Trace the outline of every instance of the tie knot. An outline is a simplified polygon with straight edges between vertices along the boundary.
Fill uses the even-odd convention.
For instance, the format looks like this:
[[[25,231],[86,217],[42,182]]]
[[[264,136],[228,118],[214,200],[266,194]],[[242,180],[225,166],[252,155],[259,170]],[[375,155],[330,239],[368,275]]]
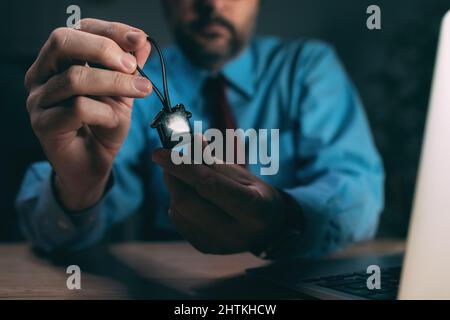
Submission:
[[[227,85],[225,77],[223,75],[219,74],[220,75],[208,77],[205,81],[203,87],[203,92],[206,97],[216,99],[224,99],[225,94]]]

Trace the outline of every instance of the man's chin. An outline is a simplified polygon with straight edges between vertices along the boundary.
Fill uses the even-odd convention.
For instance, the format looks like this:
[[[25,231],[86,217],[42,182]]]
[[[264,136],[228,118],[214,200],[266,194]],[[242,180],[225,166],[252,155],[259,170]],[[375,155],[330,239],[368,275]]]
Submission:
[[[196,42],[196,46],[195,50],[199,56],[207,57],[211,57],[213,60],[215,56],[217,58],[224,57],[230,55],[231,50],[229,42],[222,39],[218,40],[217,38],[213,40],[204,40]]]
[[[224,62],[232,58],[233,54],[232,42],[230,38],[226,36],[216,37],[205,37],[197,34],[192,36],[192,33],[190,37],[179,37],[179,43],[184,50],[195,64],[208,68],[215,68],[219,66]]]

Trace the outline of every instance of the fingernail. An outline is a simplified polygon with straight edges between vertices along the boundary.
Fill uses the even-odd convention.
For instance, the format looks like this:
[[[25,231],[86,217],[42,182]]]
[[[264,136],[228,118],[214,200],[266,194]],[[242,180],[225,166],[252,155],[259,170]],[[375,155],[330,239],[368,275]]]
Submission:
[[[135,70],[137,65],[135,57],[134,57],[130,54],[124,54],[121,59],[121,61],[124,67],[128,70],[133,71]]]
[[[135,45],[139,40],[142,36],[144,34],[140,31],[134,30],[130,30],[126,35],[126,39],[130,44]]]
[[[145,93],[149,93],[151,88],[151,82],[146,79],[142,77],[135,77],[133,81],[134,83],[134,87],[139,91]]]

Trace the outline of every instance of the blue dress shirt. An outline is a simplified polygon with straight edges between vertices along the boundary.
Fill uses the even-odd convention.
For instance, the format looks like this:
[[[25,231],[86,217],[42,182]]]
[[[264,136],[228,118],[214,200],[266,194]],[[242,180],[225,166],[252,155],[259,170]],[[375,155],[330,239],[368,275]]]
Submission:
[[[384,176],[382,163],[374,144],[363,108],[355,89],[334,52],[328,45],[315,41],[288,41],[266,37],[255,38],[243,52],[223,68],[222,73],[230,85],[227,94],[232,109],[236,115],[237,127],[245,130],[249,128],[279,129],[280,168],[276,175],[260,177],[265,181],[289,194],[303,209],[305,225],[303,231],[284,244],[284,254],[308,258],[319,257],[352,242],[373,237],[376,231],[380,212],[383,206],[383,192]],[[129,134],[114,163],[112,185],[96,205],[78,214],[67,213],[59,206],[52,189],[51,178],[52,170],[48,162],[33,163],[26,174],[16,202],[23,232],[33,245],[47,251],[58,249],[76,250],[97,242],[111,226],[138,212],[146,198],[155,217],[157,228],[170,230],[174,228],[168,217],[169,195],[163,183],[161,169],[151,161],[151,152],[160,146],[157,132],[148,125],[161,107],[155,93],[146,98],[135,100]],[[172,103],[183,103],[193,115],[190,121],[203,120],[203,129],[209,126],[208,116],[201,90],[208,72],[192,65],[178,48],[171,47],[164,50]],[[151,57],[144,69],[158,87],[162,88],[159,60]],[[260,175],[260,165],[253,165],[248,168],[256,175]]]

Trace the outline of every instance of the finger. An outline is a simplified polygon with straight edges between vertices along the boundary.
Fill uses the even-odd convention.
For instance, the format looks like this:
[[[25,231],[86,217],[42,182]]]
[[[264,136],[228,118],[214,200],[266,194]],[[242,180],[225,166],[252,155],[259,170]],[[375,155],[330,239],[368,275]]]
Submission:
[[[147,36],[145,32],[137,28],[121,23],[89,18],[80,20],[80,30],[89,33],[97,35],[111,39],[116,43],[124,50],[128,52],[134,51],[136,52],[142,49],[147,45],[148,45]]]
[[[187,217],[186,215],[176,208],[172,206],[169,210],[168,213],[171,220],[175,225],[177,229],[195,248],[204,253],[217,254],[230,254],[244,251],[246,247],[245,243],[241,240],[247,238],[235,235],[233,231],[231,231],[226,235],[219,237],[217,231],[221,229],[221,225],[213,229],[207,230],[199,226]]]
[[[143,66],[149,55],[150,54],[151,46],[148,40],[145,32],[141,30],[122,23],[112,22],[89,18],[80,20],[80,30],[105,37],[111,39],[115,42],[125,51],[130,52],[134,52],[139,66]]]
[[[235,181],[243,185],[250,186],[254,185],[256,177],[248,170],[244,167],[240,165],[236,164],[226,164],[222,162],[217,162],[208,166],[214,171]]]
[[[142,69],[145,64],[149,56],[151,51],[151,47],[150,42],[147,41],[143,48],[139,50],[134,52],[134,55],[137,61],[137,63]]]
[[[30,90],[34,85],[46,82],[51,76],[64,70],[75,63],[86,62],[98,64],[110,69],[132,74],[136,69],[136,58],[121,49],[116,42],[108,38],[93,34],[69,28],[59,28],[52,32],[49,38],[43,47],[37,59],[26,74],[25,83],[26,87]]]
[[[177,210],[175,207],[171,207],[168,211],[169,218],[175,226],[178,232],[187,240],[198,250],[204,253],[212,253],[215,251],[208,244],[212,244],[212,239],[207,238],[201,231],[181,214]]]
[[[175,165],[171,160],[171,150],[159,149],[153,153],[152,158],[155,162],[161,166],[168,172],[194,188],[197,193],[202,197],[208,200],[242,222],[247,221],[248,217],[242,215],[241,212],[250,211],[254,209],[254,205],[258,195],[257,191],[249,187],[240,184],[232,180],[227,177],[217,173],[206,165],[191,165],[185,164]]]
[[[150,81],[140,76],[136,76],[114,71],[107,70],[83,66],[72,66],[66,71],[54,76],[42,86],[33,90],[28,102],[28,108],[34,108],[39,107],[44,108],[49,107],[59,102],[67,99],[73,96],[85,95],[96,96],[109,96],[139,98],[147,96],[151,91],[152,87]]]
[[[80,128],[85,124],[99,126],[107,128],[113,128],[117,126],[119,122],[117,114],[112,110],[111,106],[103,102],[82,96],[71,99],[67,106],[60,106],[49,109],[31,113],[31,123],[35,132],[42,135],[56,133],[60,134],[74,131]]]
[[[224,163],[224,161],[213,156],[207,141],[202,134],[195,134],[193,140],[201,141],[202,149],[202,153],[203,157],[210,168],[217,172],[234,180],[244,185],[250,185],[254,182],[255,178],[253,174],[241,165],[237,164]]]
[[[184,216],[203,229],[208,230],[213,230],[216,232],[217,227],[221,225],[222,230],[228,232],[228,229],[232,227],[236,224],[236,220],[222,211],[222,210],[199,196],[192,188],[181,181],[177,178],[165,172],[164,175],[164,179],[171,196],[171,203],[178,211],[183,212]]]

